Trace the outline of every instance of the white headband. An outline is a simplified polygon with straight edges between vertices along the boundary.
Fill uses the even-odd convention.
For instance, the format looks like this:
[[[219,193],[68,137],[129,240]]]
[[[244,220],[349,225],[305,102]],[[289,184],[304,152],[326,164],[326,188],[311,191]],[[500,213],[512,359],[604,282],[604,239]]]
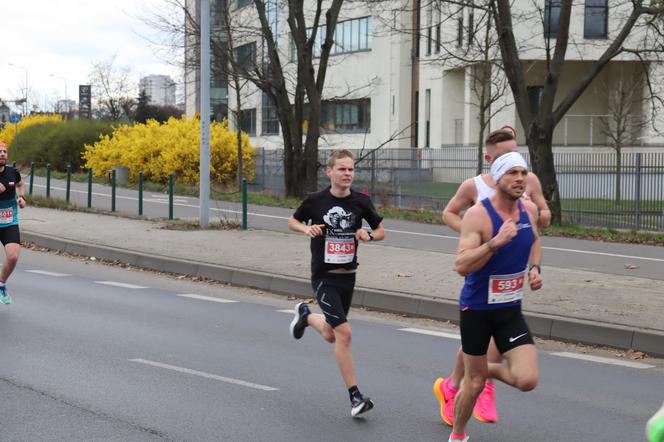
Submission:
[[[492,177],[497,184],[501,177],[511,169],[517,167],[521,167],[528,170],[528,166],[524,158],[517,152],[511,152],[504,154],[495,159],[491,165],[491,173]]]

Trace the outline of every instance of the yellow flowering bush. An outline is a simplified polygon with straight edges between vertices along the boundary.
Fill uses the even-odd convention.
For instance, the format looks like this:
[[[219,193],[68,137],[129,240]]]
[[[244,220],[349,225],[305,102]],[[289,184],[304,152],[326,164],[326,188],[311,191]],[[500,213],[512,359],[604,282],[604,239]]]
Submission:
[[[138,172],[142,171],[145,178],[155,182],[166,182],[170,173],[174,173],[176,182],[187,184],[195,184],[199,183],[200,139],[200,120],[183,117],[181,119],[171,118],[164,124],[149,119],[145,124],[123,125],[115,127],[112,134],[101,136],[99,141],[91,145],[86,145],[82,157],[85,163],[85,167],[92,168],[95,175],[101,176],[116,166],[129,167],[131,181],[137,181]],[[224,184],[232,183],[237,177],[237,134],[228,128],[228,124],[225,119],[222,123],[213,122],[210,127],[210,168],[212,181]],[[249,143],[249,137],[243,133],[242,138],[243,172],[247,179],[252,180],[255,172],[254,161],[255,149]]]
[[[0,141],[4,141],[9,146],[10,146],[18,131],[20,137],[20,132],[29,127],[42,124],[62,123],[62,117],[58,114],[33,114],[25,117],[15,124],[11,123],[6,123],[3,129],[0,130]]]

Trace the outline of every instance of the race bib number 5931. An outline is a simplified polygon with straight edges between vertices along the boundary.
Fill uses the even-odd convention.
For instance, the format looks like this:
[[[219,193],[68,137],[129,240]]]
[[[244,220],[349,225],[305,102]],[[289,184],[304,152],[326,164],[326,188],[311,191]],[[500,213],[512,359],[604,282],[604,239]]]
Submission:
[[[507,303],[523,299],[523,290],[525,275],[525,270],[518,273],[506,275],[492,275],[489,280],[488,304],[492,304]]]
[[[354,237],[346,238],[327,237],[325,243],[325,263],[334,264],[343,264],[352,262],[355,255],[355,242]]]

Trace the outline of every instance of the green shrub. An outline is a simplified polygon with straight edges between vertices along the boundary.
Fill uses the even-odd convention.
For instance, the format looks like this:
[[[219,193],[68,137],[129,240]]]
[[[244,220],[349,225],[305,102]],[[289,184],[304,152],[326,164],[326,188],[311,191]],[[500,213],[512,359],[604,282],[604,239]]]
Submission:
[[[42,124],[29,127],[19,134],[18,140],[14,140],[10,154],[10,160],[25,165],[34,162],[39,166],[43,166],[47,163],[51,164],[54,170],[64,171],[67,165],[71,163],[73,171],[82,167],[82,154],[85,144],[91,144],[99,140],[101,136],[112,133],[111,121],[80,119],[78,120],[70,120],[57,124]]]

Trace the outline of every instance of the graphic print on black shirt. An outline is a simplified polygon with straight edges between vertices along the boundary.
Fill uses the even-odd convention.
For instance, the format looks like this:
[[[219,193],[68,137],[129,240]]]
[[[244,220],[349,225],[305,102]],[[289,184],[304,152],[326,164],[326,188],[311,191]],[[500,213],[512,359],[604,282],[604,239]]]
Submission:
[[[329,187],[322,191],[310,194],[295,211],[293,217],[299,221],[306,223],[310,221],[314,224],[324,224],[324,235],[311,239],[312,267],[312,276],[317,277],[330,270],[338,268],[353,269],[357,268],[357,247],[358,243],[355,237],[355,232],[362,227],[362,219],[366,220],[373,230],[380,225],[382,219],[377,213],[370,199],[365,195],[351,190],[351,194],[343,198],[338,198],[332,195]]]

